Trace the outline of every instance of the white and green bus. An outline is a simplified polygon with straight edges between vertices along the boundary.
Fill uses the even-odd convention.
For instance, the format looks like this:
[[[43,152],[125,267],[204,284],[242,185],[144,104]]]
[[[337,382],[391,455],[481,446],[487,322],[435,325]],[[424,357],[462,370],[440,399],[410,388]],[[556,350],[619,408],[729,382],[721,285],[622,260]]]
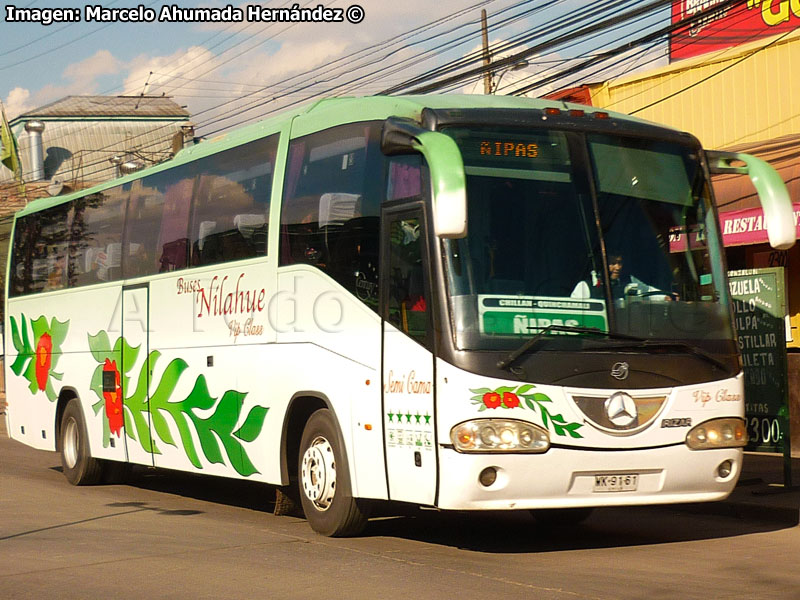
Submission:
[[[593,507],[707,501],[726,498],[738,480],[746,438],[742,378],[710,172],[749,172],[760,192],[773,246],[787,248],[795,239],[788,194],[774,170],[750,156],[705,152],[691,135],[589,107],[511,97],[442,95],[327,100],[184,149],[168,162],[72,195],[36,200],[15,217],[7,275],[6,332],[7,427],[11,437],[36,448],[60,451],[65,478],[77,485],[114,480],[130,463],[270,483],[299,501],[312,528],[325,535],[357,535],[377,501],[394,501],[447,510],[529,510],[578,518]]]

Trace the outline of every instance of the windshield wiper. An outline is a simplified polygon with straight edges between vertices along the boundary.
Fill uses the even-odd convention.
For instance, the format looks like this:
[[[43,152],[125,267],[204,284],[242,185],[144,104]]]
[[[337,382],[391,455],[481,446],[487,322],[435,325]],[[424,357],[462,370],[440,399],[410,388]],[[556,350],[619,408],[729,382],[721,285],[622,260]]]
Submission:
[[[512,365],[523,355],[530,351],[538,342],[546,337],[552,331],[562,332],[591,334],[606,337],[612,339],[617,339],[638,342],[645,342],[646,340],[638,337],[608,332],[595,327],[568,326],[555,324],[552,324],[541,329],[541,331],[529,339],[521,346],[516,350],[511,353],[504,359],[497,362],[497,367],[504,370],[508,369]]]
[[[729,367],[704,350],[694,345],[684,342],[647,339],[625,334],[604,331],[598,328],[592,327],[567,326],[553,324],[541,329],[541,331],[529,339],[519,348],[497,363],[498,368],[505,370],[512,366],[519,358],[530,351],[540,341],[545,338],[551,331],[591,334],[611,340],[620,340],[632,343],[594,348],[590,350],[601,351],[651,350],[655,351],[675,349],[697,357],[724,371],[728,371]]]

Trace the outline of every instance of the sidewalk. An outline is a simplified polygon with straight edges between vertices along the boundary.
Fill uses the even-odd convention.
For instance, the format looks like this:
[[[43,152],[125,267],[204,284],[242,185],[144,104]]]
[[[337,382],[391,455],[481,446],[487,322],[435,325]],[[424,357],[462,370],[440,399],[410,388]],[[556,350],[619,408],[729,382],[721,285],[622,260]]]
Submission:
[[[774,454],[746,453],[744,461],[742,474],[736,487],[730,497],[722,502],[687,505],[690,509],[700,512],[751,519],[775,521],[790,525],[797,525],[800,521],[800,458],[792,458],[792,489],[784,489],[784,459],[782,455]]]

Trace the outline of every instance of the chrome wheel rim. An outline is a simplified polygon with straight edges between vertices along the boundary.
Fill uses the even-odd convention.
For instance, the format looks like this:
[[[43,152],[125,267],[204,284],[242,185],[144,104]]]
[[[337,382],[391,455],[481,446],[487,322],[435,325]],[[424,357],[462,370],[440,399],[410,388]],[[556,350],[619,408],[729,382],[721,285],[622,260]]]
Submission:
[[[69,418],[64,426],[64,431],[62,453],[67,467],[71,469],[77,464],[78,458],[79,436],[77,423],[74,418]]]
[[[325,511],[331,506],[335,494],[336,482],[336,467],[333,449],[329,442],[323,436],[317,436],[303,454],[301,466],[301,484],[306,496],[318,511]]]

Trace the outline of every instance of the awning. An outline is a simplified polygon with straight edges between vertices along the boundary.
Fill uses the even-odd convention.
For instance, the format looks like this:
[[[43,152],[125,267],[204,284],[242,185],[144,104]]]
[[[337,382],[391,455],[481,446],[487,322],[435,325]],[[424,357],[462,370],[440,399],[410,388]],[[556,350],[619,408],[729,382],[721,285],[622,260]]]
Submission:
[[[718,175],[711,178],[719,213],[724,246],[731,246],[768,243],[767,233],[758,196],[748,175]],[[795,225],[799,234],[798,219],[800,215],[800,135],[791,135],[761,142],[735,146],[724,150],[751,154],[768,162],[777,170],[786,184],[793,202]]]
[[[786,184],[793,202],[800,202],[800,135],[791,135],[760,142],[737,146],[724,149],[727,151],[740,152],[754,155],[771,164],[781,176]],[[756,192],[748,176],[742,175],[719,175],[712,178],[712,182],[719,212],[727,212],[760,207],[760,203]]]

